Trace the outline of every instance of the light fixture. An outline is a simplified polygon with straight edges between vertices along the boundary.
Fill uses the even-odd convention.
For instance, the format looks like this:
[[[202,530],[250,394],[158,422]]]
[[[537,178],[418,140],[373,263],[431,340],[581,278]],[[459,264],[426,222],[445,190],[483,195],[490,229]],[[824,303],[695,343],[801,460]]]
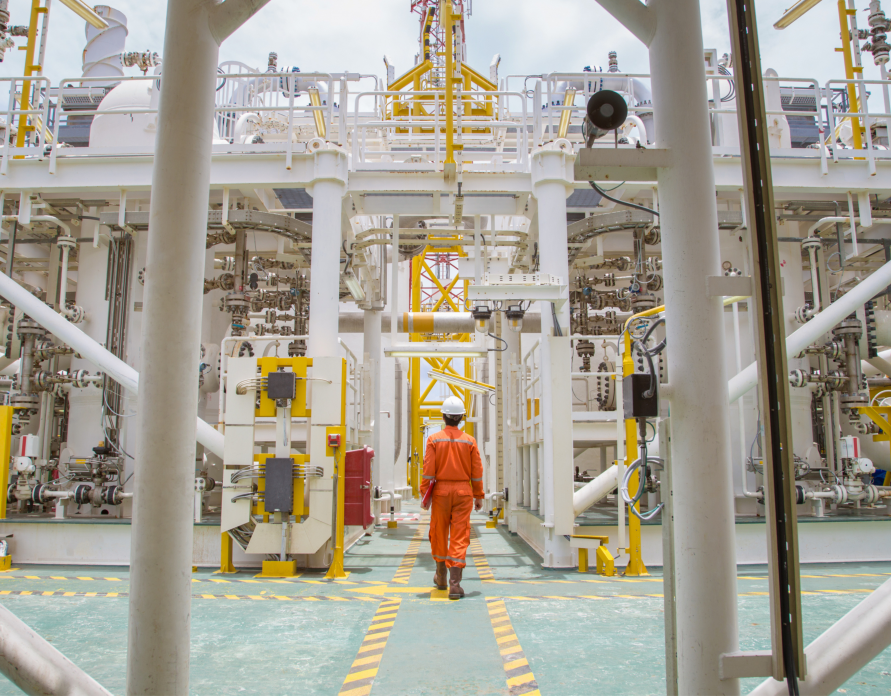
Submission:
[[[429,373],[431,377],[439,381],[462,389],[466,389],[475,392],[488,394],[496,391],[495,387],[486,383],[473,380],[441,370],[431,369]]]
[[[476,323],[477,330],[484,332],[488,332],[489,323],[492,313],[492,309],[487,305],[478,305],[473,308],[471,313]]]
[[[773,25],[775,29],[781,30],[786,28],[818,4],[821,0],[800,0],[791,7],[787,9],[779,20]]]
[[[508,322],[508,326],[510,330],[516,333],[521,333],[525,311],[521,305],[509,305],[505,313]]]
[[[66,6],[91,25],[98,29],[107,29],[109,26],[107,22],[88,5],[82,0],[59,0]]]
[[[356,276],[351,272],[350,272],[343,275],[344,282],[351,295],[357,302],[361,302],[366,298],[360,282]]]
[[[478,358],[487,356],[487,348],[468,343],[446,342],[431,343],[422,342],[395,344],[384,348],[384,354],[388,357],[408,357],[413,358],[422,357],[445,358],[449,357],[458,358]]]

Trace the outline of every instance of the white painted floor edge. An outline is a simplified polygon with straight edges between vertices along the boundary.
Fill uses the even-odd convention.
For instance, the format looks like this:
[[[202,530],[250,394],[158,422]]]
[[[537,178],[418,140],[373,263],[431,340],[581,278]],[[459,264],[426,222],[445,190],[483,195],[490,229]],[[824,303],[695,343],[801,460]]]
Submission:
[[[877,562],[891,561],[891,522],[879,520],[847,520],[799,524],[800,563]],[[767,564],[767,524],[739,523],[736,527],[736,561],[738,565]],[[540,518],[524,510],[508,513],[511,531],[516,532],[541,557],[544,544],[544,531]],[[646,566],[662,566],[662,525],[643,525],[642,530],[643,559]],[[615,554],[617,543],[617,528],[613,526],[585,526],[585,534],[610,536],[609,550]],[[627,564],[627,556],[623,555],[616,558],[617,567]],[[573,561],[577,559],[574,550]]]
[[[10,549],[14,564],[109,566],[130,566],[130,523],[84,523],[20,522],[5,520],[1,523],[3,534],[11,534]],[[193,529],[193,566],[219,568],[221,553],[221,537],[218,525],[195,525]],[[245,554],[238,544],[233,544],[235,567],[250,568],[259,568],[263,559],[259,556]],[[364,535],[359,528],[350,528],[346,541],[347,548]],[[299,567],[301,558],[297,558]]]

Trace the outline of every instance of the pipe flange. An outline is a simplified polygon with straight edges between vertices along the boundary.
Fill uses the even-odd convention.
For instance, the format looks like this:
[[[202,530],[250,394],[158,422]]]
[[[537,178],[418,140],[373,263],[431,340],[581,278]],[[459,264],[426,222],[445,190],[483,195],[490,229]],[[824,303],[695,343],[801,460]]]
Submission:
[[[120,486],[112,485],[103,489],[101,493],[101,502],[107,505],[119,505],[123,499],[119,496]]]
[[[67,235],[62,235],[57,238],[56,243],[58,247],[63,248],[67,248],[72,249],[76,247],[77,243],[75,238]]]
[[[870,484],[865,486],[862,501],[869,505],[875,504],[879,499],[879,489],[874,485]]]
[[[32,503],[37,504],[41,504],[45,502],[43,497],[45,492],[47,488],[46,484],[37,484],[32,490],[30,499]]]
[[[808,250],[812,248],[817,249],[822,247],[822,240],[818,237],[812,237],[814,236],[802,239],[801,244],[803,250]]]
[[[656,296],[651,293],[640,293],[631,298],[631,307],[635,312],[648,310],[657,306]]]
[[[231,292],[224,297],[224,305],[228,311],[232,311],[240,309],[247,313],[251,306],[251,303],[245,292]]]
[[[790,372],[789,379],[790,387],[799,388],[806,386],[809,382],[810,373],[800,369],[795,369]]]
[[[851,393],[845,393],[840,396],[840,404],[842,408],[855,408],[862,406],[868,405],[869,399],[868,395],[860,393],[849,394]]]
[[[17,394],[10,397],[10,405],[17,409],[23,409],[34,410],[39,407],[40,399],[39,395],[35,394]]]
[[[17,331],[20,336],[30,335],[41,336],[46,336],[46,330],[37,323],[24,317],[18,324]]]
[[[837,504],[845,504],[848,500],[848,493],[846,488],[840,485],[837,484],[830,486],[830,490],[833,494]]]
[[[91,504],[91,498],[92,486],[88,484],[78,484],[74,490],[74,500],[78,505]]]
[[[834,336],[841,336],[853,334],[859,336],[862,332],[862,324],[859,319],[853,318],[848,318],[839,324],[832,332]]]

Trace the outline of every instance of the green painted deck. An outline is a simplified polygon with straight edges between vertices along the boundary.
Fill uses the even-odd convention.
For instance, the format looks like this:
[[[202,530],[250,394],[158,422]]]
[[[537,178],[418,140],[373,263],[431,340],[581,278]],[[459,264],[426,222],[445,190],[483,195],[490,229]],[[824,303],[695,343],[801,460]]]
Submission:
[[[347,555],[348,580],[326,583],[318,572],[287,580],[262,579],[249,571],[223,576],[204,569],[193,574],[191,694],[206,696],[260,693],[265,695],[432,696],[499,696],[540,693],[549,696],[579,696],[595,693],[643,695],[664,693],[663,604],[659,571],[646,578],[607,578],[574,572],[542,570],[534,553],[504,527],[485,529],[483,516],[474,516],[474,530],[494,579],[482,581],[470,555],[464,577],[465,599],[451,603],[432,589],[433,562],[425,539],[416,558],[406,555],[419,524],[406,523],[358,542]],[[115,694],[124,693],[129,579],[127,568],[18,566],[0,575],[0,601]],[[891,563],[806,566],[803,571],[804,630],[808,643],[891,576]],[[749,567],[738,571],[741,649],[749,650],[769,648],[766,570]],[[891,650],[887,650],[839,690],[844,693],[868,696],[891,693]],[[415,562],[404,582],[393,582],[401,562],[409,564]],[[0,676],[0,695],[20,693]],[[750,691],[760,680],[744,680],[743,693]]]

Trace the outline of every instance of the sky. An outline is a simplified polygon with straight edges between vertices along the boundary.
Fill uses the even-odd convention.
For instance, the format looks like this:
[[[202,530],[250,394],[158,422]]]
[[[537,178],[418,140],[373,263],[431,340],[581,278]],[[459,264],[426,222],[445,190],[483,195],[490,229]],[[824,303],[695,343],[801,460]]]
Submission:
[[[410,0],[273,0],[223,45],[220,60],[237,60],[264,71],[269,51],[278,52],[280,67],[299,66],[302,71],[338,72],[343,71],[384,74],[383,55],[389,55],[398,75],[413,66],[419,28],[417,16],[410,13]],[[493,54],[501,53],[500,75],[548,73],[554,71],[579,71],[586,65],[606,67],[608,51],[617,50],[621,71],[648,73],[648,53],[638,41],[592,0],[474,0],[466,25],[469,63],[486,76]],[[782,32],[771,26],[794,0],[759,0],[757,7],[763,67],[775,69],[781,77],[811,77],[821,81],[844,77],[841,55],[833,50],[840,45],[836,3],[826,0]],[[80,76],[84,34],[84,22],[57,0],[52,7],[45,74],[53,80]],[[165,0],[117,0],[110,5],[127,15],[129,31],[127,51],[162,51],[166,6]],[[701,0],[704,47],[717,49],[719,55],[730,51],[725,0]],[[23,67],[23,51],[11,50],[0,65],[0,76],[21,75]],[[11,24],[27,24],[30,0],[10,0]],[[865,77],[879,78],[871,56],[864,53]],[[859,27],[866,27],[867,0],[857,0]]]

